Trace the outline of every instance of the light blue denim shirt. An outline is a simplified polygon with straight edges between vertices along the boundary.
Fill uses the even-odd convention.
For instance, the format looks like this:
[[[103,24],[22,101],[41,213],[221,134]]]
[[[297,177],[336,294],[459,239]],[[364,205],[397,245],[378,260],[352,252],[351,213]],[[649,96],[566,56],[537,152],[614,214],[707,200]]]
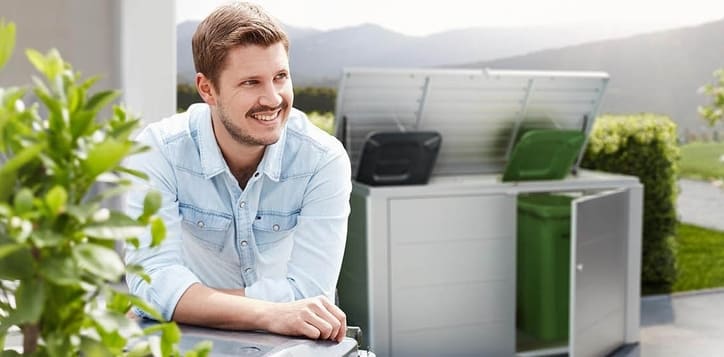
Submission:
[[[151,147],[149,152],[132,156],[126,162],[127,167],[149,174],[150,181],[137,181],[127,197],[127,213],[134,218],[141,214],[145,195],[150,188],[162,192],[163,202],[158,214],[164,219],[167,230],[166,238],[160,247],[150,248],[150,233],[140,237],[140,248],[127,247],[125,256],[127,264],[141,264],[151,278],[150,285],[135,275],[129,275],[127,281],[131,293],[144,299],[170,320],[178,300],[190,285],[199,282],[213,288],[245,288],[246,297],[270,301],[283,302],[319,295],[333,298],[345,246],[351,179],[349,158],[339,141],[316,127],[299,110],[293,109],[278,142],[267,147],[256,172],[242,191],[224,160],[213,133],[209,108],[206,104],[194,104],[188,111],[149,125],[138,135],[137,140]]]

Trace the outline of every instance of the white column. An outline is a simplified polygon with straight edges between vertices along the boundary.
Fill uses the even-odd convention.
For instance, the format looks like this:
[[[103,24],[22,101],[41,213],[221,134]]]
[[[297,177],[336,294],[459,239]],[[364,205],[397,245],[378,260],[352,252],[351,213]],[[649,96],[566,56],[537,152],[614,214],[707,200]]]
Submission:
[[[119,2],[120,24],[121,88],[123,92],[123,101],[130,112],[141,117],[144,124],[157,121],[176,112],[176,39],[175,0],[123,0]]]

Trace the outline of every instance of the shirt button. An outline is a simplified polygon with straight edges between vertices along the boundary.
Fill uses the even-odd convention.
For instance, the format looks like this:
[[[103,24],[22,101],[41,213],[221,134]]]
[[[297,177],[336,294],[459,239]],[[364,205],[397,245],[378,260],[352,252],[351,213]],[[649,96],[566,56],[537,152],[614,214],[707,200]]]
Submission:
[[[197,225],[199,228],[203,228],[205,225],[206,224],[202,221],[199,221],[198,220]]]
[[[252,272],[252,268],[246,268],[244,271],[244,273],[248,274]]]
[[[240,247],[246,247],[248,244],[246,240],[242,241],[241,241],[240,245],[242,246]]]
[[[260,173],[258,172],[257,171],[254,175],[254,177],[258,177]]]
[[[245,201],[241,201],[243,202],[240,202],[240,207],[243,208],[244,208],[246,204]]]
[[[280,230],[280,226],[278,224],[274,224],[272,227],[273,231],[278,231]]]

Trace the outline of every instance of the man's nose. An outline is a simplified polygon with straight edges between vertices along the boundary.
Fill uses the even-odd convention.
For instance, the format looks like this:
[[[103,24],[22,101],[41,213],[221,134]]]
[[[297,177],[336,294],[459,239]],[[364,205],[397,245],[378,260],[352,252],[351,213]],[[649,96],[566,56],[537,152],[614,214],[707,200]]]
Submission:
[[[265,86],[264,92],[261,95],[259,99],[259,104],[265,106],[272,108],[276,108],[282,103],[283,99],[280,93],[281,93],[280,89],[276,86],[271,84]]]

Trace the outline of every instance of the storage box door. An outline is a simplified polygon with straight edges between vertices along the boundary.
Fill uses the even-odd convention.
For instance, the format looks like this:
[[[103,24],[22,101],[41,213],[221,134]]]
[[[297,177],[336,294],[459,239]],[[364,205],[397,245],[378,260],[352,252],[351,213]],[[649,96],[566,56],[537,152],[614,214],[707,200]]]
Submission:
[[[571,225],[571,282],[569,338],[571,357],[602,356],[612,351],[624,343],[626,276],[626,242],[628,231],[628,193],[624,190],[615,190],[582,197],[573,201]]]

